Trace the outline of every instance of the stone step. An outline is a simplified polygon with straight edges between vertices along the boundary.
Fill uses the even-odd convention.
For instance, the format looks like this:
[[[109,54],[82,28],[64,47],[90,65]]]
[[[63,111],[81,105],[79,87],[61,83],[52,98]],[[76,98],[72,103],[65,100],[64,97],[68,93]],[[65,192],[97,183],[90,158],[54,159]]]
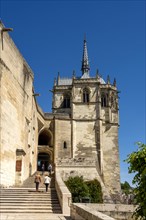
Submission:
[[[40,207],[45,206],[54,206],[52,205],[56,206],[54,205],[59,205],[58,201],[53,202],[51,201],[47,202],[43,202],[41,205],[39,202],[34,202],[30,201],[26,202],[28,201],[23,202],[23,201],[18,202],[20,201],[13,202],[7,201],[9,202],[4,201],[3,203],[3,200],[0,204],[1,208],[4,204],[5,205],[9,206],[10,205],[14,206],[17,205],[15,206],[19,205],[23,206],[30,205],[28,206],[34,205],[39,206],[40,204]]]
[[[1,213],[0,217],[1,217],[0,219],[3,220],[71,220],[71,218],[66,216],[65,217],[61,214],[56,214],[46,213],[48,214],[44,213],[43,214],[41,213],[36,213],[38,214],[32,213],[17,213],[19,214],[15,213],[11,213],[10,215],[6,213]]]
[[[54,194],[46,192],[43,194],[37,194],[39,195],[35,194],[17,194],[19,195],[15,194],[10,194],[12,195],[8,194],[7,195],[1,194],[1,198],[5,198],[14,197],[12,198],[17,197],[22,198],[20,197],[25,198],[25,197],[29,198],[27,197],[41,198],[41,197],[44,198],[52,197],[55,198],[56,197],[57,199],[57,196],[54,192]]]
[[[0,194],[6,196],[10,195],[13,196],[13,195],[16,196],[14,195],[22,196],[20,195],[24,196],[22,195],[26,196],[24,195],[30,195],[37,196],[41,195],[45,196],[50,195],[56,195],[56,192],[52,192],[48,191],[47,194],[45,190],[41,192],[35,192],[37,191],[31,192],[17,192],[19,193],[15,192],[0,192]]]
[[[5,192],[6,194],[6,192],[9,193],[17,192],[18,193],[23,192],[27,193],[25,192],[36,192],[35,188],[11,188],[5,189],[7,188],[3,189],[1,187],[0,192],[1,193]],[[56,192],[56,189],[54,188],[48,188],[48,191],[55,192]],[[43,192],[43,189],[45,189],[45,186],[44,188],[38,191],[39,192]]]
[[[40,194],[41,196],[41,192],[44,196],[46,192],[45,188],[44,190],[37,192],[35,190],[33,191],[26,191],[28,192],[24,191],[19,192],[15,191],[6,192],[8,191],[6,191],[0,192],[0,194],[5,195],[16,195],[14,194],[23,195],[27,194],[31,195],[31,194],[35,195],[39,195]],[[52,191],[51,191],[51,194],[56,194],[55,190],[54,192]],[[47,193],[50,193],[50,191],[49,189]]]
[[[6,209],[9,207],[9,211],[11,209],[17,208],[18,210],[19,208],[24,209],[37,209],[38,210],[39,206],[41,210],[45,210],[52,209],[52,208],[59,209],[60,207],[60,205],[59,204],[54,206],[54,205],[47,206],[49,205],[35,206],[34,203],[31,207],[30,205],[24,206],[20,205],[20,207],[18,204],[14,206],[9,205],[8,207],[8,205],[4,206],[6,205],[1,206],[1,210]]]
[[[1,198],[1,201],[4,201],[4,199],[7,203],[7,201],[11,201],[12,203],[12,201],[16,202],[17,200],[22,202],[25,201],[23,202],[28,201],[32,201],[34,202],[37,201],[35,202],[42,201],[40,202],[45,201],[43,202],[47,201],[45,202],[54,201],[58,201],[58,198],[56,197],[50,198],[52,197],[43,198],[45,197],[41,198],[43,197],[32,197],[34,198],[30,197],[12,197],[14,198],[11,197],[7,198],[9,197],[5,198]]]
[[[16,197],[14,198],[11,197],[7,198],[1,198],[1,201],[4,201],[4,199],[7,203],[7,201],[11,201],[12,203],[12,201],[16,202],[17,200],[22,202],[25,201],[23,202],[28,201],[28,202],[31,201],[35,202],[36,200],[36,202],[41,201],[41,202],[44,201],[48,202],[49,201],[58,201],[58,200],[57,196],[56,198],[52,197],[54,198],[47,197],[47,198],[38,197],[40,198],[32,197],[34,198],[29,197],[23,198],[25,197],[18,198],[20,197]]]
[[[37,207],[32,208],[28,206],[26,207],[18,207],[20,206],[15,207],[11,207],[7,206],[8,207],[1,207],[1,211],[0,212],[3,213],[20,213],[18,212],[29,213],[27,212],[32,213],[61,213],[61,211],[60,206],[56,207],[46,207],[48,208],[44,207],[45,208],[40,207],[40,209]]]
[[[13,200],[22,200],[20,201],[27,200],[32,200],[33,201],[37,200],[41,201],[39,200],[44,201],[55,200],[59,200],[58,199],[56,195],[55,196],[51,196],[51,194],[49,197],[49,193],[47,197],[37,196],[39,197],[35,196],[31,197],[30,195],[26,196],[17,196],[11,197],[13,196],[5,197],[1,197],[1,200],[10,200],[8,199]]]
[[[37,198],[39,199],[40,198],[48,199],[46,198],[57,198],[57,195],[56,194],[52,195],[53,194],[46,193],[46,195],[33,195],[32,193],[32,196],[30,194],[26,195],[27,194],[23,195],[4,195],[6,196],[2,195],[1,194],[1,198],[12,198],[10,197],[17,198],[27,198],[31,197],[32,199],[32,197],[38,199]]]
[[[11,209],[13,210],[9,209],[3,209],[2,208],[1,213],[60,213],[61,215],[61,210],[59,209],[54,209],[56,210],[52,209],[43,210],[35,209],[30,210],[28,209],[24,210],[20,209],[16,208],[18,209]]]
[[[18,199],[23,200],[24,198],[24,200],[28,199],[37,200],[45,200],[43,201],[47,200],[52,199],[50,200],[54,199],[58,200],[58,199],[57,195],[49,195],[49,194],[46,196],[40,196],[42,195],[38,196],[32,196],[34,195],[30,196],[31,195],[26,196],[28,195],[22,196],[23,195],[19,196],[8,196],[4,197],[6,196],[1,196],[1,199],[7,199],[5,200],[10,199],[15,199],[13,200]]]
[[[60,204],[58,203],[52,205],[50,204],[51,205],[45,204],[41,204],[37,203],[39,204],[35,203],[31,204],[32,203],[25,203],[27,204],[23,203],[13,203],[15,204],[9,203],[2,203],[4,204],[0,204],[1,209],[2,208],[10,206],[8,207],[14,207],[18,206],[23,208],[24,207],[42,207],[40,208],[49,207],[60,207]]]

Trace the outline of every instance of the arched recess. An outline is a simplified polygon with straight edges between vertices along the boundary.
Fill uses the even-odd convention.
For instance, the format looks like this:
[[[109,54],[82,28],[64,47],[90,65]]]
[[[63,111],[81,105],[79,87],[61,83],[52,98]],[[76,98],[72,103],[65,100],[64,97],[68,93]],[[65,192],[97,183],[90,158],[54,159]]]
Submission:
[[[108,105],[108,94],[106,93],[102,93],[101,96],[101,107],[107,107]]]
[[[70,92],[66,92],[66,94],[65,92],[63,96],[63,100],[62,107],[65,108],[70,108],[71,100],[71,96]]]
[[[89,99],[90,94],[89,89],[85,88],[83,90],[83,103],[89,103],[90,97]]]
[[[46,145],[50,147],[53,147],[53,135],[51,131],[47,128],[43,128],[39,133],[38,141],[38,145],[42,145],[41,146],[45,145],[46,147]]]
[[[85,103],[89,103],[90,101],[90,95],[91,91],[90,87],[87,86],[81,89],[82,97],[82,102]]]

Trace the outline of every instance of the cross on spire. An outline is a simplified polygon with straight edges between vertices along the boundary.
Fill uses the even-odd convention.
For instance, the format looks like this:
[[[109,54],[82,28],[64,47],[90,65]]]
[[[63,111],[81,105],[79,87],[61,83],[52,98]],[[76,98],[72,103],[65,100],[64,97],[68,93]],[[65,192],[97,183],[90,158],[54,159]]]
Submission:
[[[84,41],[83,50],[82,65],[81,69],[82,73],[82,77],[85,73],[85,75],[89,76],[89,72],[90,68],[89,65],[88,56],[87,47],[86,36],[84,36]]]

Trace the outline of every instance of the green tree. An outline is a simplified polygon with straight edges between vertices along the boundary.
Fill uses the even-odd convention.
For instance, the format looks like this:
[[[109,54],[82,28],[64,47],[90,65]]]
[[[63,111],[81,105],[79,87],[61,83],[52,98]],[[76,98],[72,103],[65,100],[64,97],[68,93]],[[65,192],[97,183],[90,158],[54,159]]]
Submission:
[[[136,203],[138,206],[137,210],[136,208],[135,216],[139,219],[146,220],[146,145],[141,143],[137,143],[138,147],[137,151],[134,152],[128,155],[126,161],[128,162],[129,166],[129,173],[135,173],[135,175],[132,182],[135,186],[134,191]]]
[[[121,183],[121,188],[124,194],[125,193],[127,195],[133,191],[133,189],[127,181],[123,182],[125,183]]]

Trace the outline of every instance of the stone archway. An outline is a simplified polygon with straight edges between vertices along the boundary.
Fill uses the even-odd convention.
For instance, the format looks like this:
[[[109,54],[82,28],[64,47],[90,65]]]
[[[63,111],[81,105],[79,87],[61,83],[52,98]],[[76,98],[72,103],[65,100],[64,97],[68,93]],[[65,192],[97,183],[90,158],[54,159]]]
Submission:
[[[49,129],[45,128],[42,130],[41,129],[38,140],[38,145],[42,145],[41,146],[43,145],[51,147],[53,146],[53,135],[51,131]]]
[[[51,131],[47,128],[43,128],[39,133],[38,142],[38,155],[37,166],[37,170],[41,170],[42,165],[43,163],[45,167],[45,171],[47,171],[47,168],[50,162],[53,166],[54,161],[54,157],[53,140],[53,135]]]
[[[39,152],[38,155],[38,165],[37,170],[41,171],[42,164],[44,164],[45,168],[45,171],[47,171],[47,166],[48,168],[49,163],[51,163],[51,158],[49,153],[43,152]]]

